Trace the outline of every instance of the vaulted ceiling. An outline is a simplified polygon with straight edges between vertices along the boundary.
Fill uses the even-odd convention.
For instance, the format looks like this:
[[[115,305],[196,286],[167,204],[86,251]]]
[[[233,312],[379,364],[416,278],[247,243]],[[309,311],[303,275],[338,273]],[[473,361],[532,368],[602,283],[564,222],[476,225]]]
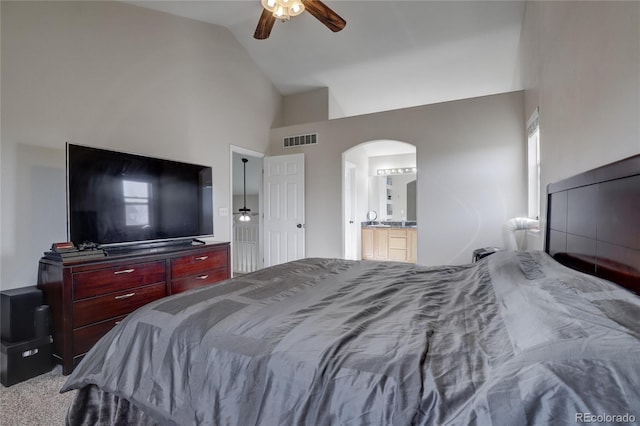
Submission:
[[[334,34],[307,12],[286,22],[277,21],[268,40],[255,40],[253,34],[262,8],[259,0],[208,1],[128,1],[133,4],[227,27],[284,96],[328,86],[330,95],[330,119],[512,91],[522,89],[518,74],[518,48],[525,1],[367,1],[325,0],[326,4],[347,21],[346,29]]]

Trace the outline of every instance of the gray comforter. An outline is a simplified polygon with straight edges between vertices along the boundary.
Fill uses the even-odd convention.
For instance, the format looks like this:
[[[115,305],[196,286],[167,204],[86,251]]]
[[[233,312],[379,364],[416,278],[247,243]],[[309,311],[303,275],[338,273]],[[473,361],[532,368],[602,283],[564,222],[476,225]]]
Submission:
[[[567,269],[542,252],[500,252],[471,265],[430,268],[398,263],[345,261],[333,259],[308,259],[273,267],[215,285],[159,300],[139,309],[103,338],[72,373],[62,390],[81,389],[66,418],[69,424],[108,423],[239,425],[353,425],[472,424],[486,425],[573,424],[592,419],[607,423],[623,418],[640,422],[640,298],[611,283]]]

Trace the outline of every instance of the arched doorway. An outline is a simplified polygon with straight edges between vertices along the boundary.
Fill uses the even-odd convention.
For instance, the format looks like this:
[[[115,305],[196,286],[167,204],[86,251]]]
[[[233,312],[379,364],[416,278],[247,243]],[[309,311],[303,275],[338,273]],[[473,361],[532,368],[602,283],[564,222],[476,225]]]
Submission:
[[[416,158],[416,146],[409,143],[395,140],[374,140],[361,143],[343,152],[342,157],[342,212],[343,258],[354,260],[362,259],[360,232],[362,222],[367,220],[367,213],[375,210],[378,221],[396,220],[400,221],[404,219],[409,220],[410,211],[415,212],[415,194],[410,201],[411,195],[401,191],[387,195],[382,191],[386,185],[381,184],[389,175],[398,176],[415,176]],[[412,172],[405,172],[406,169],[412,169]],[[391,201],[385,198],[392,196]],[[402,173],[397,172],[402,168]]]

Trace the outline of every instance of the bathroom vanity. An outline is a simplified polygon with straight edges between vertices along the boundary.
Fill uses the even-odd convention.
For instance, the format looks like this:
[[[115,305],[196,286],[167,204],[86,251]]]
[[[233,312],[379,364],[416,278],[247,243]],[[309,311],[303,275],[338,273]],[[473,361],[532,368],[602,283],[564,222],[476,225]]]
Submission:
[[[363,222],[361,231],[362,251],[362,260],[396,261],[403,262],[416,263],[417,257],[417,230],[415,222]]]

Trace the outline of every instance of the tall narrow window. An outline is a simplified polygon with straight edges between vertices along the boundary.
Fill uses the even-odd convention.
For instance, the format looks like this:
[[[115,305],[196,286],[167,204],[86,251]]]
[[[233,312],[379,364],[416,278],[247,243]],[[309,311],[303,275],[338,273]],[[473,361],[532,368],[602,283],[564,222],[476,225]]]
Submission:
[[[540,145],[539,122],[539,109],[537,108],[527,122],[528,148],[528,153],[527,157],[528,165],[528,217],[534,219],[539,219],[540,215]]]

